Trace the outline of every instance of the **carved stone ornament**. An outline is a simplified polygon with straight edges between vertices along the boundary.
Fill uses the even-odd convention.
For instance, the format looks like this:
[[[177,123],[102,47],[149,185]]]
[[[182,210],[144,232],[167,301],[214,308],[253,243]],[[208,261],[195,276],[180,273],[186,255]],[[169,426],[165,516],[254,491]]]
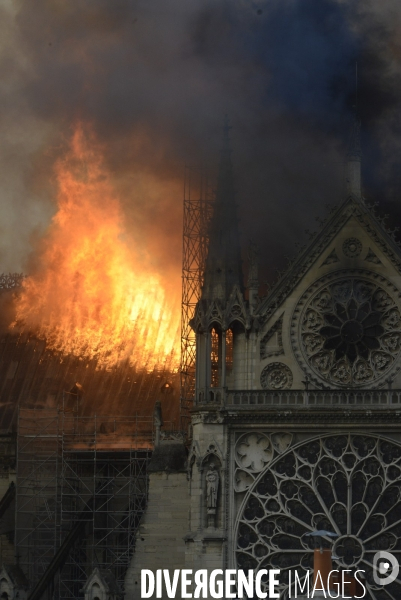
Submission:
[[[267,358],[270,356],[278,356],[284,354],[284,351],[282,337],[283,313],[266,333],[261,340],[260,345],[260,358],[263,359]],[[275,344],[271,343],[276,336]]]
[[[299,257],[292,263],[287,272],[273,287],[266,298],[262,302],[258,309],[259,313],[270,317],[294,291],[316,260],[323,256],[329,246],[344,227],[352,215],[358,223],[398,272],[401,273],[401,262],[399,253],[392,244],[388,243],[383,235],[384,229],[379,223],[373,208],[352,198],[348,197],[341,207],[335,210],[321,235],[314,237],[312,241],[301,250]]]
[[[249,473],[241,469],[237,469],[235,473],[235,477],[234,486],[235,491],[240,492],[246,491],[252,484],[254,480],[253,476]]]
[[[290,594],[288,571],[297,572],[302,583],[309,569],[313,569],[314,540],[307,535],[316,530],[326,530],[338,534],[332,549],[338,558],[334,568],[344,570],[364,569],[369,592],[367,597],[373,600],[381,600],[401,597],[401,578],[383,588],[374,581],[372,564],[375,553],[380,550],[392,553],[399,563],[401,559],[401,532],[399,524],[401,509],[401,446],[397,443],[375,435],[339,433],[301,442],[273,460],[258,476],[245,494],[235,525],[235,538],[236,568],[245,570],[280,569],[280,598],[296,597],[293,588]],[[330,539],[322,537],[322,546],[331,547]]]
[[[330,253],[326,259],[322,264],[321,266],[324,266],[336,263],[337,261],[338,263],[340,259],[338,257],[335,248],[330,252]]]
[[[302,367],[315,382],[324,382],[330,386],[357,387],[383,381],[389,375],[393,376],[400,367],[397,363],[401,347],[401,315],[395,299],[399,294],[398,290],[389,282],[382,277],[361,271],[343,271],[321,279],[309,288],[301,298],[294,312],[291,328],[291,337],[295,353]]]
[[[291,388],[293,380],[292,372],[286,364],[275,362],[271,363],[264,368],[261,374],[261,384],[262,388],[277,390],[280,389],[287,389]]]
[[[381,262],[380,260],[373,251],[369,247],[368,253],[365,259],[365,261],[370,262],[374,264],[381,264]]]
[[[271,441],[266,435],[259,433],[251,433],[245,435],[237,442],[236,451],[236,459],[237,463],[240,467],[245,468],[253,472],[260,472],[270,461],[273,455],[273,449]]]
[[[288,432],[278,432],[270,433],[252,431],[241,435],[236,441],[235,450],[235,461],[237,465],[234,476],[234,488],[235,492],[241,493],[247,490],[252,486],[256,476],[277,456],[285,452],[290,446],[292,442],[292,434]]]
[[[359,256],[362,250],[362,244],[359,239],[355,238],[347,238],[343,243],[342,248],[345,256],[349,257],[350,258],[355,258]]]

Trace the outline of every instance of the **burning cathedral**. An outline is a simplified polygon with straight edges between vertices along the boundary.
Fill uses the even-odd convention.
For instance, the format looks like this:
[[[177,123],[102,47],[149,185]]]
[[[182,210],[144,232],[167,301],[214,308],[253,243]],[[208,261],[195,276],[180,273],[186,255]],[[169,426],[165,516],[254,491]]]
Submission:
[[[196,380],[194,404],[191,413],[192,438],[187,457],[180,442],[166,441],[156,447],[151,461],[148,508],[138,532],[136,552],[127,575],[127,597],[139,598],[140,569],[152,569],[280,569],[280,598],[291,598],[290,573],[296,571],[303,577],[313,566],[314,543],[312,533],[321,531],[320,546],[332,552],[334,569],[350,574],[348,597],[362,597],[352,574],[362,570],[366,597],[375,600],[400,597],[401,580],[397,579],[385,587],[375,582],[373,565],[377,551],[386,551],[401,559],[401,252],[392,235],[364,200],[361,190],[361,157],[358,123],[355,119],[346,164],[346,193],[318,231],[264,299],[259,297],[257,250],[251,250],[248,280],[244,286],[227,126],[220,166],[215,204],[209,231],[209,245],[202,290],[191,324],[196,334]]]
[[[154,414],[126,418],[94,417],[77,382],[68,393],[52,374],[60,371],[60,361],[46,354],[24,354],[21,339],[12,346],[4,377],[5,408],[12,413],[20,400],[42,390],[46,398],[41,411],[33,408],[21,410],[18,423],[2,436],[0,523],[0,597],[4,599],[133,600],[141,598],[142,571],[172,570],[280,570],[279,589],[282,600],[293,596],[291,574],[296,572],[302,581],[313,567],[314,555],[329,553],[333,568],[349,575],[347,597],[362,597],[356,572],[362,573],[363,589],[370,600],[389,600],[401,597],[401,580],[397,578],[384,587],[374,579],[377,552],[388,552],[399,562],[401,553],[401,251],[390,232],[362,196],[359,124],[355,119],[346,162],[346,194],[265,297],[259,296],[258,251],[251,247],[246,286],[243,275],[228,129],[225,125],[216,195],[210,220],[202,289],[190,323],[196,339],[196,368],[189,434],[168,427],[178,403],[176,380],[146,379],[146,385],[126,366],[122,374],[93,372],[84,364],[67,362],[68,378],[79,366],[84,389],[104,396],[104,404],[133,404],[133,384],[137,385]],[[53,385],[55,404],[47,398]],[[269,595],[267,578],[261,584]],[[12,450],[16,438],[17,461]],[[27,338],[25,345],[38,344]]]

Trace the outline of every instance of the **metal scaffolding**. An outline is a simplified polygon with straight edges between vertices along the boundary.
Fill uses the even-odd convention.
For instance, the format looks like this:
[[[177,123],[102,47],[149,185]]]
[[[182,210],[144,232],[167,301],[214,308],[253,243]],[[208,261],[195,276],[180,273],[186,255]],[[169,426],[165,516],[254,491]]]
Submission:
[[[148,488],[147,468],[153,446],[153,419],[143,417],[77,417],[74,412],[21,409],[19,417],[17,479],[16,542],[19,564],[29,580],[33,596],[40,598],[47,589],[48,598],[60,600],[82,598],[82,588],[95,567],[111,571],[123,596],[125,574],[134,551],[136,530],[146,506]]]
[[[23,273],[11,273],[7,274],[2,272],[0,275],[0,290],[14,290],[20,288],[22,284],[25,277]]]
[[[16,530],[15,539],[17,562],[30,582],[34,582],[43,576],[49,563],[57,548],[58,543],[60,488],[59,474],[61,455],[60,416],[57,410],[20,410],[17,440]]]
[[[195,377],[196,338],[190,324],[197,303],[200,297],[208,245],[208,225],[210,220],[214,193],[211,184],[211,178],[206,167],[193,167],[187,166],[185,170],[183,224],[183,249],[182,282],[181,342],[181,353],[180,376],[181,417],[184,422],[188,420],[188,410],[192,404],[194,395]]]

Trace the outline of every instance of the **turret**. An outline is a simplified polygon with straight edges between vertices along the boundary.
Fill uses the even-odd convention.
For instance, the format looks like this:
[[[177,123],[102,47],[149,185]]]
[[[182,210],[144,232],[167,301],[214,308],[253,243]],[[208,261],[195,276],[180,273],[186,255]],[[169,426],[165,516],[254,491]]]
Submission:
[[[231,128],[226,116],[223,129],[223,143],[219,166],[216,194],[208,235],[209,239],[203,286],[201,296],[196,308],[192,324],[197,334],[197,356],[196,379],[197,402],[221,402],[222,392],[227,386],[245,385],[243,370],[235,369],[235,364],[240,364],[243,359],[246,344],[245,339],[245,331],[249,326],[249,312],[245,301],[237,214],[231,158],[229,132]],[[219,388],[215,392],[209,388]]]

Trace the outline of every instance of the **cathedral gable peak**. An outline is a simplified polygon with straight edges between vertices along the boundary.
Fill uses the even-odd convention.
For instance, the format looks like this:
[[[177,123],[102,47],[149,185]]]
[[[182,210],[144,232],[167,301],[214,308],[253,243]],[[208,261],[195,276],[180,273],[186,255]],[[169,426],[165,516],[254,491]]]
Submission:
[[[199,332],[206,330],[207,324],[206,314],[207,310],[207,306],[205,301],[200,300],[197,304],[195,310],[194,316],[190,321],[191,326],[194,331]]]
[[[191,327],[198,332],[206,331],[214,324],[219,324],[221,327],[223,323],[224,308],[219,299],[209,301],[200,299],[197,303],[194,316],[190,323]]]
[[[210,301],[201,299],[197,304],[194,316],[191,322],[191,326],[194,330],[199,332],[208,330],[215,325],[219,325],[222,330],[227,330],[235,320],[242,324],[246,330],[250,329],[252,320],[248,306],[240,287],[235,285],[226,303],[217,298]]]
[[[347,267],[376,268],[386,266],[395,268],[397,274],[401,274],[401,251],[395,240],[396,230],[392,231],[387,230],[383,222],[375,213],[373,207],[367,206],[363,201],[350,195],[340,206],[332,210],[328,218],[322,222],[322,227],[320,231],[310,235],[310,241],[290,264],[289,268],[279,278],[272,288],[267,298],[263,300],[258,310],[260,314],[269,317],[286,299],[300,283],[305,278],[311,280],[319,277],[326,272]]]
[[[212,301],[209,305],[206,315],[206,322],[211,325],[213,323],[217,323],[221,325],[223,324],[223,320],[224,310],[222,306],[220,301],[217,299]]]
[[[230,296],[226,307],[225,314],[225,328],[228,328],[232,322],[237,321],[241,322],[246,329],[250,329],[251,326],[249,310],[248,309],[242,292],[239,286],[235,285],[233,290]]]

